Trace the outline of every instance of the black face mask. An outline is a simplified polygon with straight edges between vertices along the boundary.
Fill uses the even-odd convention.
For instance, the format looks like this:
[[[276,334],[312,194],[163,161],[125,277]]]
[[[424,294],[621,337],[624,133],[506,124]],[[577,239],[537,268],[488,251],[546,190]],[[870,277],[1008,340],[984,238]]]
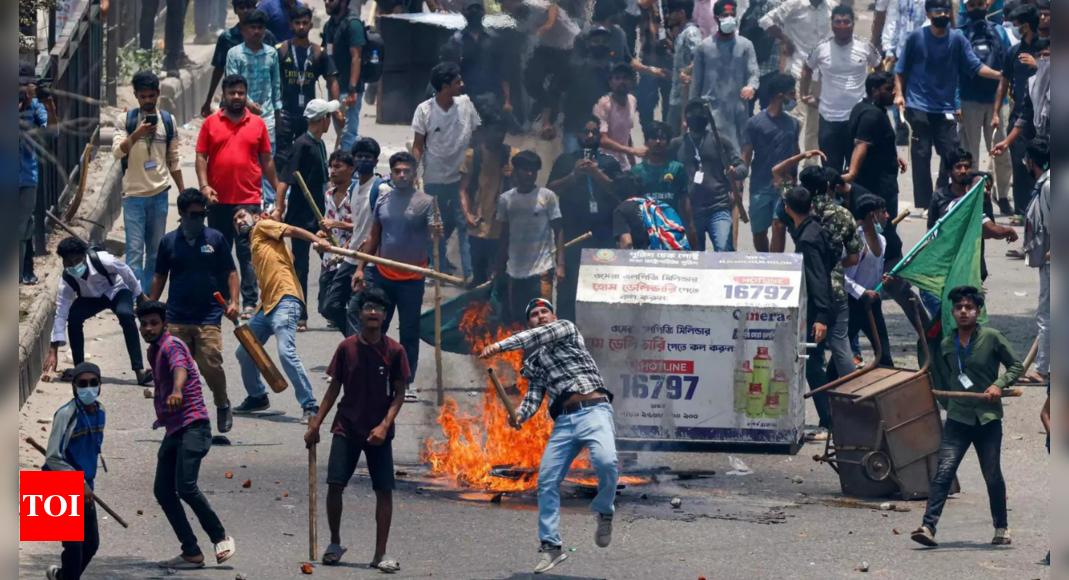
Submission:
[[[977,22],[985,20],[987,16],[987,9],[977,9],[968,11],[967,14],[971,22]]]
[[[699,131],[704,131],[708,124],[708,119],[703,116],[690,116],[686,119],[688,128],[692,128]]]
[[[932,27],[940,29],[944,29],[948,27],[950,22],[950,16],[940,16],[932,19]]]
[[[589,46],[589,52],[591,57],[599,60],[604,59],[608,57],[611,49],[607,46],[598,44]]]

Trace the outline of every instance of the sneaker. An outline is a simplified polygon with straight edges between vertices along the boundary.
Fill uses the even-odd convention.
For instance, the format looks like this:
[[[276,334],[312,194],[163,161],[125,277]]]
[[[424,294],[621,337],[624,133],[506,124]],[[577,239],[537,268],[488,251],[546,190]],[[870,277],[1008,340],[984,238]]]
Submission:
[[[1045,566],[1050,566],[1050,554],[1049,551],[1045,559],[1039,563],[1040,565]]]
[[[854,354],[853,360],[855,364],[855,368],[858,370],[862,369],[865,365],[863,357],[859,354]]]
[[[231,407],[228,403],[227,406],[222,408],[217,408],[217,429],[219,433],[227,433],[231,431],[233,424],[233,420]]]
[[[61,568],[55,565],[51,565],[53,566],[49,566],[46,572],[46,576],[47,580],[60,580]]]
[[[138,386],[148,386],[154,382],[154,376],[152,370],[140,370],[135,372],[136,379]]]
[[[911,538],[913,541],[926,547],[936,547],[939,545],[930,529],[925,526],[923,526],[912,533]]]
[[[595,538],[597,547],[604,548],[609,546],[612,540],[613,526],[613,516],[599,513],[596,517],[597,523],[597,529]]]
[[[1014,215],[1013,209],[1009,199],[1001,199],[997,201],[998,207],[1001,215],[1006,216],[1010,216]]]
[[[259,397],[247,397],[243,403],[233,410],[233,413],[238,414],[248,414],[265,411],[270,408],[270,403],[269,398],[266,394]]]
[[[213,35],[210,33],[196,35],[193,40],[193,44],[198,45],[208,45],[215,44],[218,39],[218,35],[212,36]]]
[[[1008,546],[1012,544],[1011,534],[1009,528],[997,528],[994,537],[992,541],[992,545],[1001,546]]]
[[[567,556],[564,552],[562,547],[543,544],[540,550],[541,558],[539,564],[535,567],[534,574],[540,574],[545,573],[566,560]]]
[[[312,419],[318,415],[319,411],[319,406],[306,409],[303,412],[302,418],[300,423],[303,425],[308,425]]]

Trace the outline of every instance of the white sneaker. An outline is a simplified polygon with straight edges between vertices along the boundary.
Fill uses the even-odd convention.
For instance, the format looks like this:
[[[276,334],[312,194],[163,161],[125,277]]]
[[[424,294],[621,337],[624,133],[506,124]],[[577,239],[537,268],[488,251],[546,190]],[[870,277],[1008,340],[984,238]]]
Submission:
[[[46,572],[46,576],[47,580],[59,580],[61,571],[61,567],[54,565],[49,566]]]
[[[555,547],[544,544],[540,550],[541,556],[541,560],[534,570],[534,574],[542,574],[552,569],[557,565],[565,561],[568,556],[564,552],[562,547]]]
[[[605,548],[609,546],[612,540],[613,526],[613,515],[596,514],[597,525],[596,539],[596,545],[601,548]]]

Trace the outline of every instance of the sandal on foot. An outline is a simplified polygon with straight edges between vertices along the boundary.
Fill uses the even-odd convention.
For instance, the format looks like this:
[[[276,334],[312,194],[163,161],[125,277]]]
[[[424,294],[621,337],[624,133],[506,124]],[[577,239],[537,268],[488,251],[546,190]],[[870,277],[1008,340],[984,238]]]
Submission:
[[[1049,377],[1044,377],[1038,373],[1033,372],[1020,378],[1016,383],[1020,385],[1037,386],[1045,386],[1049,384]]]
[[[255,313],[255,309],[247,307],[242,310],[241,319],[247,321],[252,319]]]
[[[323,556],[322,561],[323,564],[329,566],[334,566],[339,564],[347,550],[339,544],[330,544],[327,548]]]
[[[205,568],[205,563],[203,560],[199,562],[191,562],[187,560],[181,555],[180,555],[170,560],[159,563],[159,567],[163,569],[184,570],[193,570]]]
[[[393,574],[399,572],[401,568],[400,562],[384,559],[380,561],[371,563],[371,568],[376,569],[386,574]]]
[[[215,545],[215,552],[217,563],[221,565],[233,557],[236,553],[236,544],[232,537],[227,537],[221,542]]]
[[[923,526],[915,531],[911,534],[911,539],[915,542],[923,546],[931,548],[937,547],[939,545],[934,535],[929,528]]]
[[[302,333],[307,332],[308,328],[307,321],[299,321],[297,325],[297,332]]]

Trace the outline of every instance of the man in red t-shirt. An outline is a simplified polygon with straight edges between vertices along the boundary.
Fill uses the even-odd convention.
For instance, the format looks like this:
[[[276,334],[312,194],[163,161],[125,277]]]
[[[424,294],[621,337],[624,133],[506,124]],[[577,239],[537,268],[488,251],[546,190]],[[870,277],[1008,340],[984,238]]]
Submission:
[[[200,189],[209,198],[208,226],[223,233],[229,248],[237,245],[237,255],[241,279],[241,290],[244,309],[243,318],[249,319],[257,304],[257,283],[252,264],[252,256],[248,237],[237,236],[233,223],[233,216],[241,208],[257,215],[261,213],[263,178],[277,190],[278,182],[268,130],[261,117],[247,113],[247,81],[242,75],[231,75],[222,80],[225,107],[206,119],[199,134],[197,146],[196,170]]]
[[[392,492],[395,486],[392,446],[395,420],[404,402],[406,386],[411,375],[405,350],[400,344],[383,333],[384,317],[391,304],[383,290],[372,288],[363,292],[359,303],[362,328],[360,334],[348,338],[339,345],[327,373],[332,379],[317,416],[310,421],[305,440],[310,448],[320,442],[320,427],[336,401],[344,384],[345,396],[341,401],[332,428],[333,438],[328,465],[328,484],[327,513],[331,536],[330,544],[323,556],[324,565],[337,565],[346,551],[341,545],[340,528],[343,505],[343,492],[354,473],[361,453],[365,454],[376,497],[376,547],[371,567],[390,573],[400,571],[400,564],[385,557],[392,518]]]

